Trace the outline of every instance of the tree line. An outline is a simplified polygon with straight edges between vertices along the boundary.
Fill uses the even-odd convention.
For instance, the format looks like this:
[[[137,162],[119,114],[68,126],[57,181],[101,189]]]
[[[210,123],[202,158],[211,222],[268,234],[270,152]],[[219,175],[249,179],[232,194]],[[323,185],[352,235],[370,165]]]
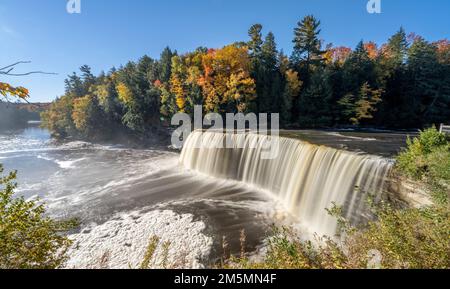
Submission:
[[[28,121],[38,121],[40,118],[40,113],[44,111],[45,104],[33,104],[13,103],[9,103],[0,101],[0,131],[5,130],[25,128],[28,127]]]
[[[51,107],[42,115],[45,125],[57,136],[95,137],[112,135],[119,130],[141,136],[157,131],[169,123],[173,114],[180,112],[192,114],[194,105],[202,105],[204,113],[213,112],[222,113],[231,112],[280,113],[282,128],[305,128],[344,127],[353,126],[395,128],[419,128],[433,124],[450,122],[450,42],[446,40],[431,42],[413,33],[408,34],[402,27],[382,45],[371,42],[360,41],[355,48],[326,44],[320,37],[321,29],[319,20],[310,15],[303,18],[294,29],[293,53],[289,56],[277,48],[274,34],[270,32],[263,36],[261,24],[250,26],[248,41],[234,43],[218,49],[199,48],[191,52],[180,54],[166,47],[158,60],[147,56],[118,68],[94,77],[89,66],[82,66],[79,73],[70,74],[65,82],[65,94],[52,103]]]

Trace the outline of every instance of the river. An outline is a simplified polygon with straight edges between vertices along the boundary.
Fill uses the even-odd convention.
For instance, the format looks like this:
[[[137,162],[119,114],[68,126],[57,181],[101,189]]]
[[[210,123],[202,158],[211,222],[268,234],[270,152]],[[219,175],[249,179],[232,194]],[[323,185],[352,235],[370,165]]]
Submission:
[[[77,141],[60,144],[52,140],[48,132],[36,126],[31,126],[26,129],[0,133],[0,161],[7,170],[18,170],[18,194],[28,199],[41,198],[46,204],[50,215],[57,218],[79,218],[82,223],[81,228],[70,236],[75,244],[70,254],[67,268],[137,268],[142,260],[149,240],[152,236],[158,236],[162,243],[171,242],[166,255],[163,246],[158,247],[153,267],[162,266],[165,253],[170,264],[176,268],[200,268],[211,265],[223,255],[223,243],[233,254],[239,251],[241,230],[245,230],[247,251],[254,251],[262,247],[272,225],[296,224],[299,217],[308,219],[312,211],[303,209],[317,202],[314,198],[297,206],[299,193],[307,195],[318,189],[326,196],[331,195],[313,184],[304,194],[300,188],[289,186],[283,192],[293,191],[286,199],[276,190],[283,186],[277,183],[277,187],[264,185],[263,180],[220,176],[213,171],[210,163],[202,163],[203,159],[194,157],[193,152],[176,153],[161,147],[142,149],[134,149],[116,145],[108,145]],[[378,132],[363,135],[353,132],[288,131],[283,133],[323,145],[354,151],[349,155],[351,163],[367,161],[366,157],[356,160],[365,148],[375,148],[367,152],[388,158],[398,151],[406,138],[406,134]],[[367,167],[368,175],[374,170],[372,166],[355,164],[354,169],[360,178],[366,179],[362,167]],[[316,207],[314,220],[321,219],[325,209]],[[303,178],[313,178],[309,172],[296,168]],[[268,168],[260,174],[263,178],[274,174]],[[296,154],[295,144],[289,144],[289,154]],[[331,199],[325,198],[320,205],[328,204]],[[332,179],[327,186],[332,187],[337,185]],[[342,160],[333,169],[339,171]],[[327,171],[323,166],[318,166],[316,170]],[[195,162],[198,166],[194,168],[188,165]],[[309,214],[297,214],[298,209]],[[314,160],[307,166],[314,167]],[[347,187],[354,183],[348,182]]]

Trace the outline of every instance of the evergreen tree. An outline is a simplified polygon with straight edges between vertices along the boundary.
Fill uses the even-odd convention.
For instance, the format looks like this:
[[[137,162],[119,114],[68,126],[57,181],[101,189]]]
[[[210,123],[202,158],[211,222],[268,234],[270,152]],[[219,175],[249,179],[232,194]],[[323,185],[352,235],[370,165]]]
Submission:
[[[85,95],[85,90],[82,79],[81,79],[74,71],[73,74],[69,75],[67,79],[65,80],[65,84],[66,94],[70,94],[71,96],[75,98],[77,97],[81,97]]]
[[[302,19],[294,30],[294,48],[293,53],[291,59],[292,64],[296,67],[304,66],[303,72],[305,72],[308,74],[304,76],[308,79],[311,66],[320,65],[323,61],[323,56],[325,52],[321,50],[321,42],[319,39],[319,35],[321,31],[319,28],[321,23],[312,15],[308,15]]]
[[[85,94],[89,93],[89,91],[90,87],[94,85],[96,81],[96,77],[92,74],[91,69],[91,67],[87,65],[84,65],[80,67],[82,82],[83,80],[84,92]]]
[[[359,90],[364,83],[367,82],[372,86],[375,86],[376,82],[375,71],[375,67],[373,62],[370,58],[366,49],[365,48],[363,41],[360,41],[354,51],[350,55],[344,64],[342,68],[343,72],[344,92],[347,93],[358,94]]]
[[[294,101],[296,97],[297,97],[302,86],[302,82],[300,80],[297,72],[291,69],[285,71],[285,78],[286,76],[285,87],[282,96],[280,107],[280,117],[281,121],[284,126],[288,125],[292,123],[292,110]]]
[[[324,61],[323,57],[325,52],[321,50],[321,41],[319,40],[320,28],[320,22],[313,15],[308,15],[302,19],[294,30],[294,49],[291,58],[291,65],[296,69],[300,76],[303,84],[303,88],[300,96],[295,98],[296,100],[293,106],[293,114],[296,115],[308,113],[310,110],[307,108],[308,104],[314,102],[313,100],[309,100],[308,97],[313,97],[314,93],[310,93],[318,88],[316,87],[310,89],[310,85],[311,78],[315,70],[320,69]],[[303,119],[309,118],[314,116],[303,115]],[[306,92],[309,88],[310,90],[307,94]]]
[[[280,78],[279,71],[277,67],[277,58],[278,52],[276,46],[275,38],[272,32],[269,32],[261,48],[261,57],[262,61],[261,78],[262,83],[257,82],[257,86],[260,86],[262,93],[258,95],[259,101],[259,112],[274,112],[278,111],[279,102],[279,98],[281,93]]]
[[[250,58],[251,58],[253,62],[258,61],[259,61],[261,57],[262,45],[263,44],[262,35],[261,30],[262,32],[262,25],[260,24],[255,24],[250,27],[250,28],[248,32],[249,38],[250,36],[250,40],[247,44],[249,49]]]
[[[170,79],[171,75],[172,57],[177,53],[172,52],[172,50],[168,47],[166,47],[163,51],[160,58],[160,69],[159,80],[164,83],[167,83]]]
[[[248,34],[250,39],[247,44],[249,51],[249,56],[251,64],[251,76],[255,81],[256,85],[256,89],[257,99],[256,98],[257,111],[262,112],[267,111],[268,107],[268,96],[264,88],[265,82],[266,81],[263,61],[262,48],[263,43],[262,36],[262,24],[255,24],[250,27]]]
[[[436,47],[419,37],[414,42],[409,50],[408,65],[408,75],[410,80],[407,82],[411,84],[405,94],[409,96],[409,101],[411,101],[416,111],[413,111],[417,122],[410,125],[427,124],[436,124],[449,122],[450,116],[450,83],[449,66],[444,64],[439,63]]]
[[[332,101],[333,97],[332,88],[330,84],[329,74],[327,70],[319,67],[311,77],[310,83],[301,95],[298,111],[299,111],[299,124],[305,127],[327,127],[333,125],[332,106]]]
[[[270,32],[263,38],[261,24],[255,24],[249,30],[249,42],[240,42],[217,49],[200,48],[179,56],[167,46],[158,61],[146,56],[117,69],[113,68],[106,74],[102,72],[97,78],[93,75],[89,66],[85,65],[80,68],[81,73],[70,74],[65,81],[65,94],[57,99],[43,115],[44,124],[56,135],[62,137],[78,136],[90,137],[101,130],[105,135],[116,129],[143,137],[160,125],[162,120],[166,123],[174,113],[182,111],[192,115],[194,105],[202,105],[205,112],[280,112],[282,124],[288,126],[297,123],[304,127],[324,127],[336,125],[375,125],[393,128],[414,128],[450,122],[450,42],[446,40],[429,43],[419,36],[407,37],[403,28],[393,35],[385,45],[379,46],[372,42],[359,42],[353,51],[347,47],[335,47],[328,43],[325,51],[321,51],[320,22],[312,16],[305,16],[295,29],[294,50],[290,59],[277,50],[274,34]],[[0,82],[0,94],[10,93],[12,87]]]
[[[391,68],[397,68],[404,64],[405,62],[408,49],[408,43],[405,30],[401,26],[400,30],[389,39],[385,50],[385,54],[387,54]]]

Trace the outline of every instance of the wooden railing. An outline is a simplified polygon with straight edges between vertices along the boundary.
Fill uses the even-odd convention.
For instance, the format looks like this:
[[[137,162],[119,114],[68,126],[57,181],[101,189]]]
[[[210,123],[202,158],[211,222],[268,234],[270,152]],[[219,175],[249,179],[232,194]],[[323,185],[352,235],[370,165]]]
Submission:
[[[441,124],[440,128],[440,132],[443,133],[450,134],[450,125],[447,125]]]

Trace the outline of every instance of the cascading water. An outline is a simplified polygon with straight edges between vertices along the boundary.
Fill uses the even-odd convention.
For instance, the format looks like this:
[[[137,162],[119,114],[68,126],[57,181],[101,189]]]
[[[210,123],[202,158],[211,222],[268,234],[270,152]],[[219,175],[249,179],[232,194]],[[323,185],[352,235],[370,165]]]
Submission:
[[[210,132],[194,131],[187,139],[180,157],[181,164],[187,169],[196,171],[220,178],[231,179],[244,182],[270,192],[278,198],[292,215],[311,231],[320,235],[334,235],[337,229],[336,219],[328,214],[326,209],[332,207],[333,203],[343,208],[345,215],[354,223],[360,222],[368,217],[367,202],[369,194],[380,197],[386,177],[392,166],[390,161],[379,157],[366,155],[319,146],[288,138],[279,137],[279,155],[273,159],[261,159],[261,152],[264,141],[271,137],[249,133],[245,133],[228,135],[236,143],[244,144],[235,148],[221,148],[226,141],[227,135],[219,132]],[[208,144],[208,148],[202,147],[199,143]]]

